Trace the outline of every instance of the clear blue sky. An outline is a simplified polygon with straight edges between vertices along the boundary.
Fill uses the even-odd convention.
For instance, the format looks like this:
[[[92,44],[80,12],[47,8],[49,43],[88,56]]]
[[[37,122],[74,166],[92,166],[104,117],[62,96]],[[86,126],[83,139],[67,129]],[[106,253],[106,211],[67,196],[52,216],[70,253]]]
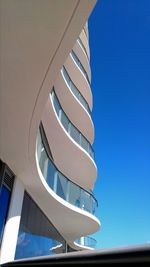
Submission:
[[[94,190],[99,203],[97,214],[101,221],[101,231],[94,235],[98,242],[98,248],[107,248],[132,245],[143,244],[150,240],[150,0],[103,0],[98,1],[89,19],[90,48],[91,52],[92,83],[93,101],[93,118],[95,126],[95,140],[94,145],[97,167],[98,165],[98,175]]]

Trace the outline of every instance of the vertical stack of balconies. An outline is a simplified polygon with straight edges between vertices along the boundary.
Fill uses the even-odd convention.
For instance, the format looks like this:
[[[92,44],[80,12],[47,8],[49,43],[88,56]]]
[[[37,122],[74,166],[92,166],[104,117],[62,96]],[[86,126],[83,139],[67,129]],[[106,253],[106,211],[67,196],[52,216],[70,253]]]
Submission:
[[[90,237],[82,237],[99,230],[100,223],[94,214],[97,206],[97,202],[93,194],[93,189],[97,173],[97,168],[94,159],[94,152],[92,146],[94,139],[94,128],[91,116],[92,106],[91,78],[90,59],[87,24],[82,31],[67,59],[62,67],[54,86],[51,90],[42,118],[42,124],[39,131],[37,142],[37,157],[40,169],[41,175],[47,183],[49,189],[49,193],[54,197],[54,206],[57,214],[57,206],[61,206],[64,218],[57,216],[51,220],[70,246],[74,249],[92,249],[96,244],[90,241]],[[45,143],[49,144],[46,147]]]

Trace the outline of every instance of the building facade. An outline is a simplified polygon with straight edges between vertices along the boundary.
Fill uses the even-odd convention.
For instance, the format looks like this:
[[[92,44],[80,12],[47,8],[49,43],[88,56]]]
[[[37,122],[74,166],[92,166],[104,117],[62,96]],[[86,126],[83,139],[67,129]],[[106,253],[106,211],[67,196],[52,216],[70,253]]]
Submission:
[[[89,236],[100,229],[100,222],[95,213],[98,203],[93,193],[93,189],[97,173],[97,169],[94,159],[94,152],[92,146],[94,139],[94,128],[91,116],[92,106],[91,77],[89,41],[87,19],[96,1],[70,1],[66,0],[60,1],[15,1],[10,2],[6,0],[1,2],[2,21],[1,25],[2,35],[1,64],[2,68],[0,114],[1,129],[0,134],[0,262],[2,263],[18,259],[80,250],[91,249],[95,248],[95,240]]]

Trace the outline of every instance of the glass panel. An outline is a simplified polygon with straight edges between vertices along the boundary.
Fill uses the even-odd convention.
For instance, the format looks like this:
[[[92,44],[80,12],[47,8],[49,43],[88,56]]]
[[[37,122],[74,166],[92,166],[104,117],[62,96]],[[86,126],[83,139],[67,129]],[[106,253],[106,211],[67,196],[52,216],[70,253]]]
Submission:
[[[46,180],[48,184],[50,187],[51,188],[53,189],[54,187],[54,182],[56,171],[56,169],[52,162],[49,160],[48,163],[48,170],[47,179]]]
[[[41,137],[40,132],[38,129],[37,140],[37,156],[39,161],[41,156],[41,151],[43,147]]]
[[[79,92],[73,83],[71,83],[71,87],[70,85],[71,90],[73,93],[77,98],[78,100],[79,98]]]
[[[78,130],[72,125],[71,124],[70,134],[73,139],[79,144],[80,144],[80,134]]]
[[[79,91],[78,89],[72,81],[69,76],[65,68],[63,66],[62,70],[63,74],[68,85],[72,92],[77,98],[89,113],[91,113],[88,105],[86,101]]]
[[[81,145],[88,153],[88,142],[84,136],[82,134],[81,139]]]
[[[66,178],[60,173],[58,173],[57,186],[57,194],[62,198],[66,200],[67,190],[67,182],[68,182]]]
[[[52,97],[55,110],[59,118],[59,113],[61,109],[60,105],[55,93],[54,94],[54,90],[52,93]]]
[[[70,183],[70,187],[69,198],[69,202],[74,205],[78,207],[81,207],[81,188],[76,185],[72,183]]]
[[[64,127],[68,133],[69,125],[69,120],[63,111],[61,113],[61,122]]]
[[[48,158],[45,150],[43,146],[43,143],[42,146],[41,153],[39,161],[39,165],[41,169],[41,171],[46,181],[47,178],[48,166]]]
[[[39,133],[38,137],[37,146],[39,157],[39,164],[44,177],[50,187],[57,194],[62,198],[74,205],[90,212],[94,214],[97,206],[97,203],[90,193],[87,192],[83,189],[82,189],[77,185],[73,183],[66,177],[58,171],[56,167],[53,163],[48,157],[42,143],[41,142],[41,138]],[[69,123],[71,127],[71,133],[73,133],[72,129],[74,130],[75,128],[75,134],[77,133],[81,138],[82,136],[82,141],[84,140],[82,135],[77,131],[75,127]],[[86,142],[88,141],[85,138]],[[41,154],[40,156],[40,152],[41,150]]]
[[[87,192],[82,190],[82,209],[83,209],[91,213],[92,212],[91,208],[92,210],[92,206],[91,195]]]
[[[77,56],[74,52],[73,49],[71,53],[73,57],[73,58],[81,70],[85,76],[89,84],[90,84],[90,82],[87,74],[83,66]]]
[[[56,246],[59,245],[59,252],[64,252],[65,245],[65,241],[59,233],[43,213],[36,204],[27,193],[25,193],[22,210],[20,226],[17,243],[16,250],[15,259],[25,258],[39,256],[50,255],[56,253],[58,253],[57,251]]]
[[[70,84],[70,78],[65,68],[63,66],[62,71],[63,69],[63,74],[68,85]]]
[[[84,99],[80,93],[80,101],[81,103],[85,108],[87,111],[87,105]]]
[[[1,244],[3,234],[4,226],[6,221],[7,213],[9,205],[10,197],[11,194],[9,190],[3,185],[0,192],[0,246]]]
[[[96,208],[97,207],[97,203],[95,199],[93,198],[91,199],[92,203],[92,214],[95,214]]]
[[[91,146],[90,145],[89,143],[89,152],[90,156],[94,159],[94,152]]]

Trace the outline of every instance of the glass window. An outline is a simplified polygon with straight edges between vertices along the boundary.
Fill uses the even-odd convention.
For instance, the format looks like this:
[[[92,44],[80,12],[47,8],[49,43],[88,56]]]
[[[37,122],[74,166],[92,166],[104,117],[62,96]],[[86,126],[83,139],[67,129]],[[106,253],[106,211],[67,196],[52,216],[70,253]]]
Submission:
[[[48,184],[50,187],[50,188],[54,189],[54,183],[56,171],[56,168],[53,163],[49,160],[48,163],[48,168],[47,179],[46,180]]]
[[[46,181],[47,179],[48,165],[48,161],[49,161],[45,150],[42,144],[42,147],[39,161],[39,165],[42,173],[45,179]]]
[[[65,200],[66,200],[67,190],[67,182],[68,182],[66,178],[60,173],[58,173],[57,184],[57,194],[62,198]]]
[[[72,125],[71,124],[70,133],[71,137],[79,144],[80,144],[80,134],[78,130]]]
[[[61,113],[61,122],[64,127],[68,133],[69,125],[69,120],[63,111]]]
[[[81,207],[81,188],[76,185],[72,183],[70,183],[69,199],[69,202],[74,205],[78,207]]]
[[[2,185],[0,193],[0,246],[1,244],[3,233],[4,228],[6,220],[9,204],[11,192],[7,189],[5,185]]]
[[[36,204],[27,193],[25,193],[22,210],[21,219],[18,237],[16,249],[15,259],[18,259],[39,256],[50,255],[58,252],[55,249],[56,245],[60,244],[59,251],[60,252],[64,252],[65,245],[65,241],[59,233],[43,213],[38,207]]]
[[[82,209],[83,209],[91,213],[91,209],[92,205],[91,196],[88,192],[82,190]]]
[[[52,97],[55,110],[59,118],[59,113],[61,109],[60,105],[55,93],[54,94],[54,90],[52,93]]]
[[[71,90],[73,93],[77,98],[78,100],[79,98],[79,92],[73,83],[71,83],[71,87],[70,85]]]
[[[91,199],[92,203],[92,214],[95,214],[96,208],[97,207],[97,203],[95,199],[93,198]]]
[[[89,144],[89,152],[90,156],[94,159],[94,152],[91,146]]]
[[[88,153],[88,142],[84,136],[82,134],[81,139],[81,145]]]

